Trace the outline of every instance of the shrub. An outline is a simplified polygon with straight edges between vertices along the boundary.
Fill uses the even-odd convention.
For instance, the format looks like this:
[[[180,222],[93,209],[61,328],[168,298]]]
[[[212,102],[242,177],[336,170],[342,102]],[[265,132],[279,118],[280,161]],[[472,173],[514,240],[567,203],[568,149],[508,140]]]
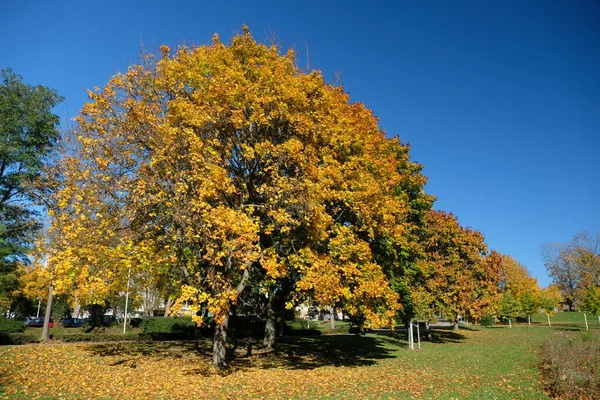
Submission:
[[[138,340],[138,334],[128,334],[124,335],[120,334],[90,333],[74,333],[71,334],[54,335],[53,339],[59,340],[63,342],[97,342],[120,341],[133,341]]]
[[[600,375],[597,370],[600,363],[600,337],[599,333],[568,334],[561,332],[557,332],[542,342],[540,366],[545,380],[549,390],[557,397],[574,399],[583,398],[592,398],[600,392]]]
[[[143,333],[160,333],[183,332],[196,332],[196,324],[188,317],[173,318],[167,317],[154,317],[145,319],[144,319],[139,326]]]
[[[25,326],[23,322],[14,319],[10,319],[3,316],[0,316],[0,332],[13,333],[19,332],[23,332],[25,330]]]
[[[491,315],[486,315],[481,318],[480,325],[483,326],[488,327],[486,326],[491,326],[495,325],[495,318]]]
[[[136,318],[138,317],[129,319],[129,324],[132,328],[136,328],[140,327],[140,326],[143,321],[143,319],[141,318]]]
[[[34,336],[29,333],[6,333],[2,332],[0,335],[0,345],[18,345],[30,343],[36,343],[40,341],[39,335]]]

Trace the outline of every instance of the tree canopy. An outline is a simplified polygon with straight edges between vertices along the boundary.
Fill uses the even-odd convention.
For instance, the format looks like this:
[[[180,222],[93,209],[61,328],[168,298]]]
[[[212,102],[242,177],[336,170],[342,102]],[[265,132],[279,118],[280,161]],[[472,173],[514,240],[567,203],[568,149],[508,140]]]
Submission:
[[[58,124],[59,118],[51,111],[62,99],[55,91],[43,86],[32,86],[23,82],[21,77],[17,75],[11,69],[0,70],[0,87],[0,309],[9,308],[11,295],[18,288],[17,261],[27,262],[27,253],[40,226],[37,215],[31,203],[32,185],[59,137]]]
[[[594,289],[600,289],[600,234],[593,234],[589,232],[583,232],[574,236],[569,243],[554,243],[545,245],[542,249],[543,256],[548,273],[560,290],[563,297],[571,309],[575,303],[585,303],[584,298],[594,293]]]
[[[175,53],[163,45],[161,57],[144,56],[144,62],[114,76],[104,88],[89,92],[90,99],[81,112],[77,137],[48,177],[53,187],[48,272],[57,290],[74,290],[80,300],[97,301],[109,293],[123,290],[127,271],[150,271],[157,280],[163,277],[179,285],[174,311],[186,303],[199,325],[210,311],[217,322],[214,354],[221,354],[230,310],[250,282],[267,293],[282,279],[287,279],[291,289],[287,305],[309,298],[322,306],[334,306],[362,318],[367,325],[393,324],[396,311],[400,308],[399,297],[387,280],[391,268],[382,266],[382,247],[406,258],[415,253],[417,228],[433,199],[422,191],[426,180],[420,173],[421,166],[409,159],[409,147],[380,131],[377,120],[363,104],[352,103],[343,89],[326,83],[318,71],[305,72],[296,67],[293,51],[281,55],[278,47],[256,43],[247,30],[226,46],[215,36],[211,46],[180,47]],[[215,365],[224,366],[224,357],[215,357]]]

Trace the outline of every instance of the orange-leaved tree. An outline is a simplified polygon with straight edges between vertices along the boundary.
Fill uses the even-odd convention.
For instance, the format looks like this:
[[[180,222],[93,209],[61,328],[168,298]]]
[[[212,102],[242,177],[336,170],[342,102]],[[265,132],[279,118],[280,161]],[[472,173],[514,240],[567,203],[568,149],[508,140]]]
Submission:
[[[530,316],[538,310],[539,306],[538,302],[540,290],[537,279],[531,277],[526,267],[521,264],[513,258],[506,255],[502,255],[502,259],[500,273],[500,283],[499,288],[502,296],[508,296],[513,298],[517,304],[516,308],[517,312],[525,316]]]
[[[440,211],[430,211],[426,218],[423,241],[427,272],[426,286],[432,297],[436,308],[444,313],[455,325],[458,330],[458,315],[469,315],[477,319],[481,317],[481,313],[496,301],[499,272],[499,255],[493,252],[488,255],[483,235],[479,232],[471,229],[462,227],[454,215]]]
[[[410,226],[416,196],[402,192],[409,180],[418,194],[424,184],[419,165],[410,163],[407,146],[385,136],[371,112],[360,103],[352,103],[343,89],[325,83],[319,72],[304,73],[295,64],[293,51],[282,55],[277,47],[258,44],[244,27],[244,33],[234,37],[228,46],[215,36],[212,45],[171,50],[163,45],[161,57],[144,56],[144,62],[114,76],[103,89],[94,90],[78,118],[80,132],[76,143],[60,162],[52,196],[52,229],[56,238],[53,263],[65,280],[85,286],[97,281],[97,285],[79,293],[91,298],[113,288],[122,288],[126,271],[151,271],[158,280],[165,276],[178,284],[179,297],[173,307],[173,313],[185,305],[199,325],[210,311],[217,323],[212,358],[217,368],[226,367],[225,350],[230,309],[251,282],[272,297],[284,278],[291,289],[288,306],[309,296],[323,306],[334,306],[363,317],[367,325],[391,324],[399,304],[371,245],[384,236],[395,243],[407,243],[406,235],[415,234]]]

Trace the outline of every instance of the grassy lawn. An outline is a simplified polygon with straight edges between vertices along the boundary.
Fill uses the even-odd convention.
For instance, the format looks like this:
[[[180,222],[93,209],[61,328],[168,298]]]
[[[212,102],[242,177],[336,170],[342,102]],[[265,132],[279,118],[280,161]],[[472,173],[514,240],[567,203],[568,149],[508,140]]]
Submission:
[[[550,317],[551,324],[567,325],[571,325],[574,327],[585,328],[584,316],[584,312],[560,312]],[[547,318],[545,314],[541,313],[535,313],[531,319],[532,323],[547,324]],[[591,328],[598,328],[600,325],[597,315],[587,315],[588,325]]]
[[[565,321],[552,330],[540,323],[532,326],[498,327],[458,331],[437,331],[433,342],[424,342],[421,351],[408,351],[403,337],[369,335],[358,337],[354,335],[324,335],[312,337],[284,337],[275,353],[263,353],[258,343],[254,343],[253,355],[247,358],[245,346],[240,346],[228,372],[215,372],[210,365],[210,341],[188,342],[156,342],[81,344],[43,344],[0,347],[0,398],[87,398],[112,399],[157,398],[161,399],[192,398],[287,398],[368,399],[451,398],[491,399],[498,398],[547,399],[538,367],[539,342],[551,333],[564,328],[573,329],[583,326],[573,319]]]

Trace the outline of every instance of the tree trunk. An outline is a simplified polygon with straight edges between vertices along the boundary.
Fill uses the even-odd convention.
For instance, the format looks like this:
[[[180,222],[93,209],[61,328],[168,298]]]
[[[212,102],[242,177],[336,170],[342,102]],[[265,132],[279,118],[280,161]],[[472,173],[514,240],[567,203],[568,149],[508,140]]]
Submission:
[[[330,326],[331,330],[335,330],[335,310],[333,306],[330,306]]]
[[[41,340],[48,340],[49,338],[49,323],[51,314],[53,298],[53,285],[52,282],[49,286],[48,297],[45,314],[43,327],[42,332]]]
[[[227,334],[229,319],[229,310],[227,310],[222,323],[216,325],[213,343],[213,366],[217,369],[223,369],[227,367],[227,362],[226,358],[227,352]],[[249,273],[248,268],[251,266],[248,264],[246,269],[244,270],[242,278],[236,289],[237,297],[241,294],[245,287],[249,278]]]
[[[223,369],[227,367],[226,353],[227,333],[229,318],[227,314],[222,323],[216,325],[215,330],[213,345],[213,366],[217,369]]]
[[[169,317],[169,314],[170,308],[173,304],[174,300],[172,298],[168,298],[167,301],[165,308],[164,317]]]
[[[80,313],[81,305],[76,301],[74,309],[71,315],[72,315],[72,318],[79,318]]]
[[[458,315],[457,315],[454,322],[454,330],[457,331],[459,330],[458,317]]]
[[[275,299],[275,294],[270,292],[267,306],[266,321],[264,338],[263,343],[267,350],[272,350],[275,342],[276,336],[276,330],[275,326],[276,320],[276,314],[274,310],[273,304]]]

